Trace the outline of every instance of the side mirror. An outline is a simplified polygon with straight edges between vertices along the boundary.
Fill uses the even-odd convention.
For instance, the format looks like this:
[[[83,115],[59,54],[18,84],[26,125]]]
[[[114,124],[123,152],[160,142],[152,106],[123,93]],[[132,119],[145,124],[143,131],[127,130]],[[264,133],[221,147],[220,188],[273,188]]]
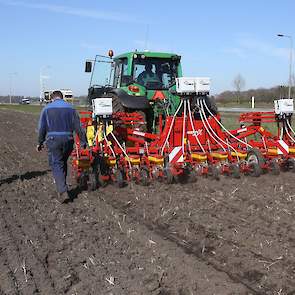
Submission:
[[[92,72],[92,62],[90,61],[86,61],[85,64],[85,72],[88,73]]]

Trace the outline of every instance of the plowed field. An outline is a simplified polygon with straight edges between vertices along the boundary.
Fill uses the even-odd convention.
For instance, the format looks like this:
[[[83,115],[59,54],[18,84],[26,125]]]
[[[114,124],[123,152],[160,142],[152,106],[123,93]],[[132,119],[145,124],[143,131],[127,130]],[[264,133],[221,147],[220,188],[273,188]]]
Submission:
[[[103,294],[115,295],[128,294],[179,294],[184,295],[203,294],[295,294],[295,218],[295,195],[294,174],[282,172],[279,176],[265,175],[258,178],[244,177],[238,180],[223,177],[218,181],[202,178],[195,183],[166,185],[161,183],[155,183],[147,187],[132,184],[120,189],[110,185],[95,192],[81,192],[73,203],[61,204],[57,201],[51,174],[48,168],[46,152],[40,153],[35,152],[37,116],[19,112],[0,110],[0,294],[66,294],[70,295]]]

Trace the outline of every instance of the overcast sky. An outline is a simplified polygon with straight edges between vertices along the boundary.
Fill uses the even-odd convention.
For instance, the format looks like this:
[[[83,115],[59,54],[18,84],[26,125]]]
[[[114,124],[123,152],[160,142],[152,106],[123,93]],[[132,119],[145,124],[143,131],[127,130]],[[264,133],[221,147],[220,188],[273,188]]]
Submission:
[[[45,82],[48,88],[71,88],[76,95],[87,94],[89,74],[84,73],[84,60],[99,54],[105,54],[110,47],[117,54],[136,49],[174,52],[182,55],[183,73],[188,76],[209,76],[212,80],[212,94],[233,89],[232,80],[239,73],[245,78],[247,88],[268,87],[288,83],[289,46],[289,39],[276,37],[276,33],[283,33],[295,37],[295,0],[289,0],[229,0],[153,1],[128,1],[66,0],[62,1],[52,0],[0,0],[0,95],[8,94],[12,82],[12,91],[17,94],[32,95],[39,96],[40,86],[39,78],[40,70],[51,78]]]

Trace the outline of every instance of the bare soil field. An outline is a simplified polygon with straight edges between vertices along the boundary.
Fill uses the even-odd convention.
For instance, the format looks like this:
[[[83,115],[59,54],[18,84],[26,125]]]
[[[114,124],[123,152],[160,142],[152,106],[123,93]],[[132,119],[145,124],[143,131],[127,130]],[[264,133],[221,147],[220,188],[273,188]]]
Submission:
[[[239,180],[222,177],[220,181],[202,178],[195,183],[166,185],[157,182],[147,187],[131,184],[121,189],[110,185],[95,192],[81,192],[73,202],[61,205],[57,200],[51,173],[48,169],[46,152],[39,154],[35,152],[37,115],[5,110],[0,111],[0,295],[9,294],[66,294],[70,295],[103,294],[115,295],[136,294],[190,295],[195,294],[295,294],[295,227],[294,210],[295,198],[294,173],[282,173],[278,176],[264,175],[259,178],[243,177]]]

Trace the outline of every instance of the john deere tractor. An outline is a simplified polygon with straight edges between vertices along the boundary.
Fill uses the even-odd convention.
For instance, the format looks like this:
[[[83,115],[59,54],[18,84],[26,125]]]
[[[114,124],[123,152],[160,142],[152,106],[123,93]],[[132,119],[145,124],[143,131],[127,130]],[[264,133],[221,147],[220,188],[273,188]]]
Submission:
[[[175,78],[182,75],[180,60],[180,56],[175,54],[152,52],[130,52],[113,57],[113,52],[109,50],[109,57],[97,55],[93,61],[86,61],[85,72],[92,72],[88,95],[89,102],[95,98],[105,96],[112,96],[113,100],[113,108],[114,112],[125,111],[129,112],[138,111],[142,112],[147,119],[149,127],[155,126],[155,121],[159,113],[170,114],[175,112],[179,103],[179,97],[172,94],[170,90],[175,86]]]
[[[126,53],[113,57],[113,51],[109,50],[108,56],[97,55],[94,60],[86,61],[85,68],[85,72],[92,72],[88,93],[89,104],[91,105],[92,99],[100,97],[111,96],[112,98],[114,112],[140,112],[144,117],[147,123],[147,129],[150,131],[156,131],[157,122],[160,112],[163,116],[174,114],[178,107],[181,99],[175,93],[175,78],[182,76],[181,62],[180,64],[181,57],[177,54],[143,51],[136,51]]]

